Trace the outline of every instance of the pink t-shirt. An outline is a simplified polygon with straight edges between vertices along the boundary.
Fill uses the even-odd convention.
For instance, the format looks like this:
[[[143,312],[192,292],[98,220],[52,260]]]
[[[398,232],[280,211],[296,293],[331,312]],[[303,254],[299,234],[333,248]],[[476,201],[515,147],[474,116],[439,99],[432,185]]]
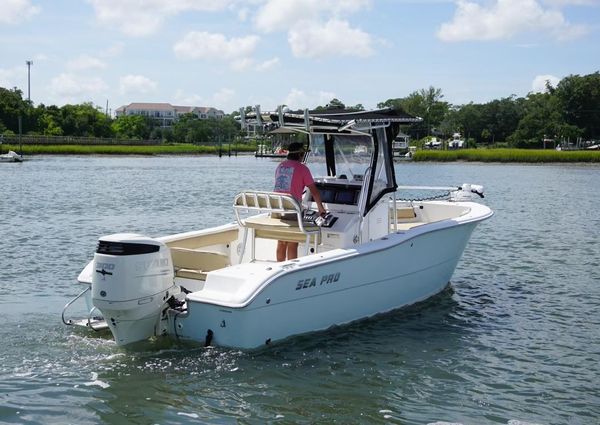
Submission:
[[[308,167],[300,162],[292,160],[284,160],[277,168],[275,174],[275,184],[274,191],[277,192],[289,193],[300,202],[301,201],[304,188],[314,183],[313,177]]]

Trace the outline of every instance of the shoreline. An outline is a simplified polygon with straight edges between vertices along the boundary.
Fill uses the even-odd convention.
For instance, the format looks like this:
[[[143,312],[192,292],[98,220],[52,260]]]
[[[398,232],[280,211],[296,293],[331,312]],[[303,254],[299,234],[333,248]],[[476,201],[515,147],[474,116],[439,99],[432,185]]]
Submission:
[[[163,155],[199,155],[232,156],[240,154],[254,154],[256,148],[252,147],[235,145],[224,145],[220,148],[217,146],[209,146],[185,144],[163,145],[76,145],[72,144],[66,145],[42,145],[26,144],[21,146],[3,144],[2,151],[12,150],[25,156],[48,155],[140,155],[144,156]]]
[[[251,146],[227,145],[219,147],[213,146],[202,146],[185,144],[140,146],[136,145],[27,145],[22,146],[24,156],[51,155],[70,155],[135,156],[156,156],[160,155],[177,156],[225,156],[229,157],[254,155],[256,149]],[[482,149],[466,149],[446,151],[438,150],[418,150],[409,161],[422,162],[478,162],[511,163],[600,163],[600,150],[588,150],[566,151],[499,148],[495,149],[480,148]],[[11,150],[21,154],[20,146],[4,144],[1,152]]]

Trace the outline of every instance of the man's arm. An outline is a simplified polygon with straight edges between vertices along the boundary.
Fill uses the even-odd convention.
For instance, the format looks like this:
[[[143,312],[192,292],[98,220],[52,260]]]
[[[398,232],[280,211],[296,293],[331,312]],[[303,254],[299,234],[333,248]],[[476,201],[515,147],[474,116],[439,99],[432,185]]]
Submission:
[[[307,186],[313,198],[317,204],[318,210],[320,215],[325,215],[326,211],[322,203],[320,193],[318,189],[314,183]]]

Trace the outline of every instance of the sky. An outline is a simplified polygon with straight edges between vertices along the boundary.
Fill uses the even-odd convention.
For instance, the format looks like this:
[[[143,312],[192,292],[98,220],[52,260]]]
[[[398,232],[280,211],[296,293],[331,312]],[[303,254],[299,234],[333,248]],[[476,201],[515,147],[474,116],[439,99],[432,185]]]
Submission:
[[[403,97],[431,86],[441,89],[443,100],[455,105],[478,103],[544,90],[546,80],[554,85],[567,75],[584,75],[600,71],[600,0],[203,0],[0,0],[0,88],[17,88],[36,105],[61,105],[89,102],[109,112],[133,102],[163,102],[184,106],[212,106],[229,113],[248,105],[260,105],[263,111],[276,109],[279,104],[294,108],[312,108],[336,98],[350,106],[361,104],[369,110],[388,99]]]

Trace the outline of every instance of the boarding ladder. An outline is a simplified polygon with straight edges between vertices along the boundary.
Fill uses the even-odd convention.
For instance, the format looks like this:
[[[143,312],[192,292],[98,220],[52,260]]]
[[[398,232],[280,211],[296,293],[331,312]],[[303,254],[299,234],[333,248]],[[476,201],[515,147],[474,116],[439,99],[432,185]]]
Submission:
[[[91,291],[91,285],[90,285],[64,306],[62,313],[62,320],[64,324],[70,326],[74,325],[83,326],[90,328],[95,331],[99,331],[108,328],[108,326],[105,321],[101,316],[94,316],[94,312],[98,309],[94,306],[88,311],[87,318],[75,320],[71,319],[66,319],[65,316],[67,311],[74,303],[85,295],[89,291]]]

